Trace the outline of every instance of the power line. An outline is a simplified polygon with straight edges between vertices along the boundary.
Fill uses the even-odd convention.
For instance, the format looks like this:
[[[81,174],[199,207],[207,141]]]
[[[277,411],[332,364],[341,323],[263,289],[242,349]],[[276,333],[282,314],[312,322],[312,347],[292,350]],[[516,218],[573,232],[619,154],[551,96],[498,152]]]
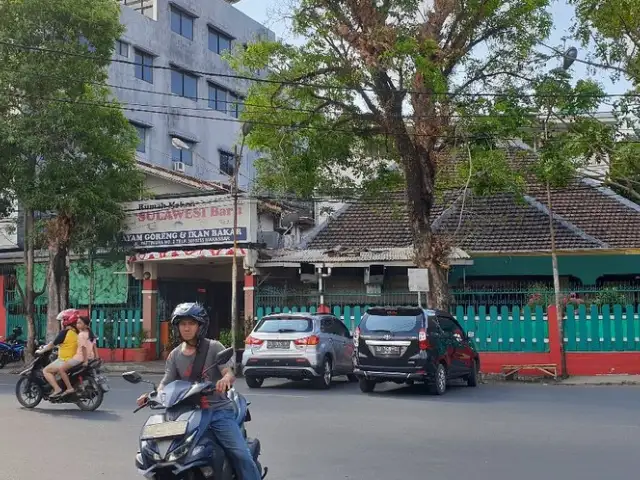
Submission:
[[[195,70],[186,68],[178,68],[162,65],[145,65],[135,62],[111,57],[107,59],[93,55],[35,46],[20,44],[7,40],[0,40],[0,44],[14,48],[33,51],[84,58],[95,61],[106,61],[160,70],[176,71],[177,70],[191,73],[201,76],[224,78],[254,82],[297,87],[310,87],[322,90],[362,91],[375,92],[373,88],[361,87],[354,87],[287,80],[278,80],[234,74]],[[423,92],[409,89],[403,91],[409,94],[428,95],[476,97],[490,97],[501,98],[514,96],[512,94],[489,92],[466,93],[462,92]],[[640,94],[606,94],[602,95],[588,94],[583,94],[577,96],[583,98],[639,97]],[[565,98],[567,95],[557,94],[528,94],[519,92],[517,96],[525,98]],[[602,65],[581,61],[596,66]]]
[[[136,108],[110,103],[105,103],[64,98],[42,97],[36,95],[32,95],[11,93],[14,97],[23,98],[30,98],[61,103],[108,108],[136,112],[161,114],[164,115],[171,115],[180,117],[236,123],[245,123],[244,120],[232,118],[224,118],[168,111],[151,110],[147,108]],[[310,125],[277,123],[261,121],[249,121],[249,123],[256,125],[287,128],[297,130],[311,130],[329,133],[335,133],[337,132],[353,134],[357,132],[367,132],[367,128],[363,127],[351,129],[320,127]],[[487,140],[493,137],[489,135],[478,134],[476,135],[448,135],[426,134],[412,132],[394,131],[379,132],[379,135],[388,137],[399,134],[406,134],[413,137],[432,138],[446,140]],[[150,108],[158,108],[175,109],[177,108],[165,105],[158,106],[149,105]],[[549,132],[563,132],[563,129],[548,129]],[[491,118],[499,119],[504,117],[496,116],[487,116]],[[208,112],[211,109],[200,109]],[[456,127],[451,125],[450,129]]]

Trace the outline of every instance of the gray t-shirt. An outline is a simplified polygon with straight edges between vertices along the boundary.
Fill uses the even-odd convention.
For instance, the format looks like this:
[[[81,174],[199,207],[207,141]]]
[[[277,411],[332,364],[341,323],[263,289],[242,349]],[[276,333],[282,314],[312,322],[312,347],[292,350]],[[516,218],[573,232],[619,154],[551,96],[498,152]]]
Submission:
[[[188,380],[195,360],[195,355],[185,355],[182,351],[182,344],[172,350],[167,358],[165,368],[165,373],[159,387],[161,389],[170,382],[178,380]],[[215,340],[206,339],[210,344],[206,360],[204,364],[204,370],[209,369],[203,376],[203,378],[216,384],[223,376],[222,372],[227,368],[233,369],[233,358],[227,363],[210,369],[216,358],[217,354],[225,349],[224,345]],[[225,393],[214,392],[213,394],[206,397],[206,403],[201,406],[212,409],[229,408],[233,408],[231,401]]]

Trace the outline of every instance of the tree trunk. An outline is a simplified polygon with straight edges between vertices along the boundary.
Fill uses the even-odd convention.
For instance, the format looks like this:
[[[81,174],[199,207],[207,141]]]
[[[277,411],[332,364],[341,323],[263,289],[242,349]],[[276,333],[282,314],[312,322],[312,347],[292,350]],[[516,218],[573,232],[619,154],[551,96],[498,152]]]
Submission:
[[[408,212],[413,239],[415,265],[420,268],[429,268],[430,290],[427,295],[427,307],[447,310],[449,306],[449,293],[446,268],[447,262],[448,250],[439,248],[432,232],[430,216],[433,205],[435,193],[434,185],[435,179],[434,161],[430,159],[430,153],[417,147],[418,151],[412,155],[407,155],[404,159],[407,187],[407,200]]]
[[[47,340],[51,341],[59,331],[60,327],[57,320],[57,315],[63,310],[69,308],[69,273],[68,262],[69,248],[68,248],[71,230],[71,222],[69,218],[60,214],[48,223],[49,248],[49,260],[47,276],[48,294],[47,335]]]
[[[34,215],[31,209],[25,207],[24,216],[24,231],[23,235],[24,241],[25,283],[25,291],[21,293],[26,315],[27,327],[27,345],[25,358],[28,362],[32,359],[35,348],[36,331],[35,322],[35,312],[34,273],[34,243],[33,239],[34,227]],[[16,288],[20,289],[19,283],[16,279]]]
[[[60,248],[56,245],[49,246],[49,261],[47,277],[48,291],[47,337],[47,341],[51,341],[57,334],[60,328],[56,318],[59,313],[68,307],[69,280],[67,270],[67,252],[65,248]]]

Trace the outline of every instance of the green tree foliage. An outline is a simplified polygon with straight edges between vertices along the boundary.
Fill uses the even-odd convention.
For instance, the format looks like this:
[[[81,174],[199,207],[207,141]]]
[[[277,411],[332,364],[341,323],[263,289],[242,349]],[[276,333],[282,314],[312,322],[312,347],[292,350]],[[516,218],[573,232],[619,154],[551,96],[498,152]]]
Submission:
[[[640,167],[640,129],[638,123],[640,113],[640,0],[569,0],[576,10],[575,36],[585,47],[589,46],[593,48],[593,54],[589,60],[593,69],[602,68],[607,69],[614,81],[623,78],[631,82],[632,86],[627,95],[611,103],[617,117],[617,141],[609,151],[606,165],[609,169],[608,174],[603,178],[604,182],[623,195],[636,202],[640,201],[640,178],[638,167]]]
[[[602,99],[602,90],[592,82],[571,83],[567,74],[558,70],[547,74],[549,57],[537,53],[536,46],[549,35],[552,22],[548,0],[446,0],[435,2],[410,1],[301,0],[291,14],[294,31],[307,40],[299,47],[264,40],[228,57],[233,67],[244,75],[255,76],[267,71],[265,81],[254,84],[247,99],[243,119],[255,123],[247,142],[265,154],[257,163],[260,187],[271,191],[301,195],[370,194],[379,196],[385,190],[399,186],[405,189],[417,265],[430,268],[432,284],[430,304],[444,307],[447,302],[447,254],[451,245],[431,232],[430,215],[438,190],[469,186],[482,195],[497,191],[522,192],[528,172],[519,171],[509,162],[504,148],[511,139],[522,138],[541,147],[540,162],[532,172],[556,185],[566,181],[592,151],[596,133],[611,142],[611,132],[583,115],[595,109]],[[546,143],[538,142],[547,125]]]
[[[27,212],[43,212],[40,232],[49,251],[48,289],[49,293],[49,335],[56,332],[55,314],[68,305],[69,286],[68,255],[73,248],[80,250],[115,237],[121,229],[124,215],[120,202],[138,199],[142,191],[142,176],[136,168],[135,155],[136,133],[106,89],[97,85],[105,82],[113,48],[123,29],[119,21],[119,3],[114,0],[6,0],[0,4],[0,127],[1,187],[6,194],[18,200]],[[33,235],[27,241],[33,245]]]

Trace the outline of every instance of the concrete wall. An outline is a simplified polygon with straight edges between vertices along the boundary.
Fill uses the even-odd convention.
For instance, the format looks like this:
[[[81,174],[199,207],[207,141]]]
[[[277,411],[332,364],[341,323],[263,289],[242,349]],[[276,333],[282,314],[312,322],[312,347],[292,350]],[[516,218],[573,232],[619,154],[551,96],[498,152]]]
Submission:
[[[171,157],[171,135],[196,142],[193,152],[193,166],[186,166],[186,174],[207,180],[228,181],[228,177],[219,170],[219,149],[231,152],[240,138],[241,124],[236,118],[208,107],[208,81],[213,81],[220,86],[241,94],[246,94],[248,82],[242,80],[200,76],[198,80],[198,100],[196,101],[171,94],[171,70],[153,68],[153,84],[136,78],[134,65],[114,62],[109,69],[109,83],[114,93],[126,106],[125,114],[130,120],[148,128],[145,152],[139,154],[142,160],[171,169],[173,165]],[[134,49],[139,49],[154,56],[154,66],[177,66],[195,72],[213,72],[223,74],[235,74],[222,58],[208,48],[208,25],[213,26],[234,38],[237,45],[254,41],[259,35],[275,39],[273,33],[223,0],[156,0],[157,21],[127,6],[121,6],[121,20],[126,28],[121,40],[129,44],[127,57],[114,53],[115,60],[134,61]],[[170,30],[170,5],[174,5],[196,16],[192,41]],[[240,185],[246,188],[256,175],[252,165],[257,155],[245,148],[239,179]],[[170,113],[151,113],[147,110]]]

